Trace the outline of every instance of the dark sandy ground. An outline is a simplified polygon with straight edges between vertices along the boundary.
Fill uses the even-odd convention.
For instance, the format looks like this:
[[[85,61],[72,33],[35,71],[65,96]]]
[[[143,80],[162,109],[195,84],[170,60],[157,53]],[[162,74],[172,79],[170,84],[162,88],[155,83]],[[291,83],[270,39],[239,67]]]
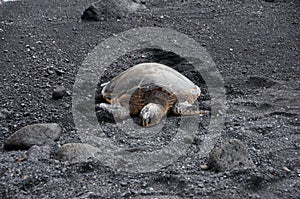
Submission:
[[[8,151],[1,148],[0,171],[0,198],[119,198],[123,197],[142,198],[230,198],[300,198],[300,152],[299,117],[300,104],[299,69],[300,3],[296,0],[277,0],[270,2],[260,0],[250,1],[207,1],[185,0],[145,1],[147,7],[151,9],[151,13],[120,17],[106,16],[100,22],[84,22],[80,20],[81,14],[94,1],[66,0],[37,1],[29,0],[17,2],[8,2],[0,5],[0,102],[1,106],[0,141],[2,148],[5,140],[17,130],[29,124],[47,122],[58,122],[65,131],[56,144],[61,145],[67,143],[80,141],[75,129],[71,111],[72,91],[76,73],[87,55],[97,44],[113,35],[135,27],[155,26],[169,28],[188,35],[206,48],[213,59],[225,82],[228,109],[222,138],[237,138],[247,145],[256,168],[223,172],[202,171],[199,166],[205,162],[205,158],[199,158],[197,145],[191,147],[190,153],[180,158],[173,164],[156,172],[143,174],[134,174],[118,172],[95,161],[72,164],[52,158],[36,161],[22,160],[26,155],[26,151]],[[58,85],[63,85],[69,94],[60,100],[52,100],[52,91]],[[117,74],[112,73],[107,75],[108,79]]]

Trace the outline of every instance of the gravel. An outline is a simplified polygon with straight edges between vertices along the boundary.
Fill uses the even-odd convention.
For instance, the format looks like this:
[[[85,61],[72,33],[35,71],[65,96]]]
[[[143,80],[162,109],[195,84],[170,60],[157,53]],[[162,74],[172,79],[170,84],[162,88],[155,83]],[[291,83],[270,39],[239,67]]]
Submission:
[[[299,177],[300,166],[299,103],[299,68],[299,17],[300,5],[298,0],[250,1],[228,1],[222,0],[210,1],[144,0],[143,4],[148,11],[128,14],[124,11],[119,18],[105,13],[98,22],[81,21],[81,17],[85,9],[92,5],[93,0],[59,1],[43,1],[28,0],[0,3],[0,97],[0,144],[0,198],[147,198],[164,196],[170,198],[300,198]],[[187,35],[203,46],[211,56],[224,80],[226,90],[227,104],[225,123],[220,142],[230,139],[237,139],[244,143],[256,168],[230,170],[222,172],[216,172],[212,170],[201,170],[200,166],[206,163],[208,157],[203,157],[200,153],[203,142],[200,138],[206,134],[205,127],[210,123],[204,120],[196,133],[199,137],[177,161],[154,172],[144,173],[129,173],[116,170],[93,158],[74,163],[58,159],[56,154],[64,144],[82,142],[76,130],[72,115],[72,91],[77,72],[90,51],[105,39],[126,30],[147,26],[169,28]],[[130,66],[141,61],[153,61],[170,65],[204,87],[204,96],[200,100],[209,106],[210,99],[202,78],[189,68],[190,64],[186,63],[176,55],[160,50],[146,49],[120,57],[108,67],[99,83],[106,82]],[[33,146],[28,150],[5,150],[4,145],[16,131],[26,126],[39,123],[56,123],[63,128],[59,139],[50,145]],[[105,137],[111,139],[116,146],[128,146],[139,147],[139,140],[130,138],[125,132],[111,131],[114,123],[104,120]],[[159,133],[157,138],[142,139],[143,144],[159,148],[168,144],[176,134],[172,130],[179,122],[174,116],[165,121],[168,125],[167,134]],[[57,85],[63,85],[67,94],[57,101],[52,98],[53,90]],[[38,155],[45,154],[45,159]]]

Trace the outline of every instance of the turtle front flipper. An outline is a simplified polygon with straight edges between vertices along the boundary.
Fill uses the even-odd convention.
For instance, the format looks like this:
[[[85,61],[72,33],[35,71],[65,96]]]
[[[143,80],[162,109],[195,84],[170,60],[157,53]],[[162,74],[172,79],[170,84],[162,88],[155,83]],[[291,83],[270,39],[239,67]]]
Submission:
[[[209,111],[203,110],[199,110],[198,106],[196,106],[191,104],[186,101],[182,102],[178,102],[173,106],[172,110],[174,114],[181,115],[204,115],[209,113]]]
[[[95,105],[101,109],[106,111],[113,115],[115,120],[124,120],[129,118],[130,117],[130,113],[129,110],[123,107],[118,103],[116,104],[112,104],[100,103],[100,104]]]
[[[161,120],[166,114],[166,111],[163,106],[160,105],[155,103],[150,103],[143,107],[143,108],[140,113],[140,115],[142,122],[142,126],[147,127],[149,127],[158,124]]]

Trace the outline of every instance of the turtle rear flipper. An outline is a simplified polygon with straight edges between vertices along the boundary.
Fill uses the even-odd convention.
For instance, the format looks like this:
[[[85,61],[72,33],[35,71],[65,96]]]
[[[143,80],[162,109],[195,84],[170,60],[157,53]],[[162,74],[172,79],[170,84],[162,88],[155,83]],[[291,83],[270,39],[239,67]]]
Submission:
[[[209,114],[209,111],[203,110],[199,110],[198,106],[188,103],[190,102],[185,101],[183,102],[178,102],[173,106],[172,110],[174,114],[181,115],[204,115]]]
[[[115,120],[124,120],[129,118],[130,117],[130,113],[129,110],[124,107],[123,107],[118,103],[114,104],[100,103],[100,104],[95,105],[101,109],[106,111],[113,115]]]

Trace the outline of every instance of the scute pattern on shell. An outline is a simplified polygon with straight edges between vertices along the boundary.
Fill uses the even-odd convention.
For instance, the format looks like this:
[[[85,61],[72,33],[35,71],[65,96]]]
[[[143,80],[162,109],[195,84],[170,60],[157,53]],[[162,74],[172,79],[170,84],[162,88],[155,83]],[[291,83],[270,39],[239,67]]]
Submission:
[[[153,85],[144,86],[138,87],[138,88],[131,96],[129,101],[129,105],[130,113],[136,115],[134,114],[138,114],[141,111],[143,107],[149,103],[154,102],[158,104],[160,104],[165,108],[165,112],[168,112],[173,105],[177,102],[177,98],[175,94],[164,89],[164,88]]]

